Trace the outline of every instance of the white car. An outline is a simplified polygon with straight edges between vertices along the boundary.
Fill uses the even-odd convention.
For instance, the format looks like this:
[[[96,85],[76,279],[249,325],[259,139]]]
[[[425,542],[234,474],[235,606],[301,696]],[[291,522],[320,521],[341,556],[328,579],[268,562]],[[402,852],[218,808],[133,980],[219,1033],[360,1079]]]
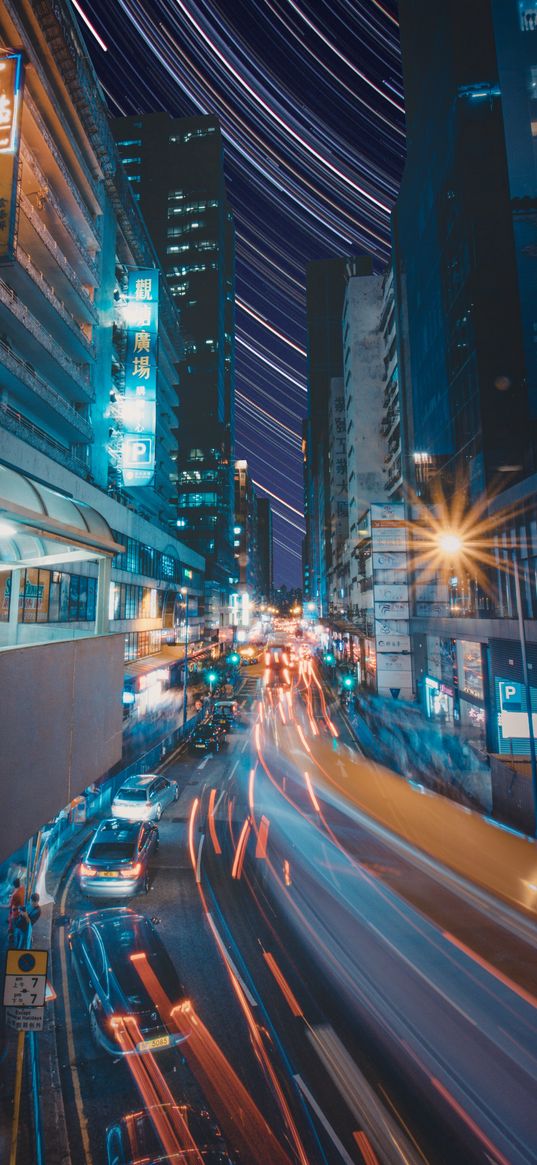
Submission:
[[[157,774],[144,774],[130,777],[120,787],[112,802],[111,811],[113,817],[134,821],[141,821],[160,820],[163,810],[171,803],[178,800],[179,789],[176,781]]]

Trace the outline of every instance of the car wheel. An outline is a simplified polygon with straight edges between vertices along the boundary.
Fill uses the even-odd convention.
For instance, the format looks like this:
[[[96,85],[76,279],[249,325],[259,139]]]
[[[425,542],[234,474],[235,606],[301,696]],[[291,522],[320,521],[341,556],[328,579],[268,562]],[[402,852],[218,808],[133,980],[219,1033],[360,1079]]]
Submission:
[[[160,821],[162,814],[162,808],[160,804],[161,803],[159,803],[156,808],[156,821]]]

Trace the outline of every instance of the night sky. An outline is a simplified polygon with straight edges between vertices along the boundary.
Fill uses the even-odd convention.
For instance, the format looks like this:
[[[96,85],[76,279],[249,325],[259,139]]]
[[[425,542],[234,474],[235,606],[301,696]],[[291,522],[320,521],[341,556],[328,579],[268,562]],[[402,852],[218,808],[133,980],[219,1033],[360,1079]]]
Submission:
[[[304,527],[300,430],[306,404],[305,264],[311,259],[368,252],[381,272],[389,255],[389,212],[396,196],[404,159],[404,119],[396,4],[391,0],[301,0],[224,0],[220,3],[185,0],[76,0],[73,8],[85,14],[108,51],[80,24],[113,115],[164,110],[172,115],[217,114],[224,134],[228,188],[237,229],[237,329],[236,456],[247,458],[254,481],[281,500],[273,499],[276,584],[299,585],[301,577],[300,544]]]

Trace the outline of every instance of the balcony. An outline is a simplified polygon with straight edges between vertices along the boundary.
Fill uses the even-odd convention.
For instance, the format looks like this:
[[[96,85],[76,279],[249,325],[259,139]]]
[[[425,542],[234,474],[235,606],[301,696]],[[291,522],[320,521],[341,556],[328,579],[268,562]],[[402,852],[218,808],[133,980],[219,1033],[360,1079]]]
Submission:
[[[36,128],[34,139],[30,143],[31,147],[35,146],[38,153],[42,151],[42,143],[40,137],[50,152],[56,166],[69,190],[71,196],[84,222],[85,227],[88,233],[88,240],[99,245],[102,224],[99,217],[94,218],[91,213],[81,195],[77,184],[70,172],[33,99],[27,88],[24,97],[24,105],[30,112]]]
[[[6,403],[0,401],[0,426],[6,430],[76,474],[81,475],[86,474],[88,470],[87,462],[77,456],[72,447],[68,448],[55,439],[19,412]]]
[[[33,230],[48,254],[57,265],[65,278],[74,290],[84,310],[94,323],[98,323],[98,313],[88,291],[51,234],[43,220],[27,196],[21,191],[20,206]]]
[[[41,366],[48,365],[53,376],[67,384],[67,390],[74,399],[91,401],[96,398],[90,382],[88,370],[67,356],[60,345],[29,310],[13,289],[0,278],[0,304],[7,308],[10,314],[10,325],[15,345],[20,349],[28,352]]]
[[[82,329],[80,324],[65,305],[58,297],[55,290],[43,274],[36,266],[25,250],[17,242],[16,249],[16,257],[17,261],[29,276],[54,310],[55,315],[59,316],[69,328],[83,355],[90,359],[95,359],[95,345],[88,338]]]
[[[89,247],[74,229],[72,220],[65,214],[65,208],[57,198],[48,181],[35,154],[30,150],[26,142],[22,141],[20,149],[26,168],[30,172],[27,176],[33,190],[36,183],[44,194],[43,216],[58,220],[69,244],[76,253],[76,261],[87,267],[89,278],[87,282],[98,281],[97,246],[94,253],[90,251]],[[26,176],[23,170],[23,181]]]
[[[52,408],[54,413],[64,418],[68,423],[76,440],[90,443],[93,439],[92,427],[90,422],[85,418],[38,374],[33,367],[16,354],[4,341],[0,339],[0,376],[4,381],[3,387],[6,388],[6,372],[11,374],[12,381],[17,385],[21,383],[48,408]]]

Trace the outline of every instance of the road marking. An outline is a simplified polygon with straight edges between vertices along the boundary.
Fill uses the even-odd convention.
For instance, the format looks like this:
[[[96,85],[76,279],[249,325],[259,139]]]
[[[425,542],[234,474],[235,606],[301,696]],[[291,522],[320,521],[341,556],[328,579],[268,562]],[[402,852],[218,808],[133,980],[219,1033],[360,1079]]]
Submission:
[[[222,956],[238,981],[251,1007],[257,1006],[257,1001],[247,986],[240,974],[231,956],[227,950],[212,917],[211,913],[207,911],[206,916]]]
[[[93,1165],[93,1158],[91,1153],[87,1119],[85,1115],[80,1084],[80,1079],[76,1062],[76,1053],[72,1031],[72,1018],[66,960],[65,943],[60,935],[59,944],[60,964],[66,1022],[66,1035],[68,1050],[68,1055],[73,1084],[73,1089],[83,1148],[87,1165]],[[68,892],[76,871],[76,865],[69,876],[60,900],[60,914],[65,914],[65,908]]]
[[[201,859],[202,851],[204,840],[204,834],[202,834],[200,840],[198,851],[198,854],[196,870],[196,882],[200,884],[201,878]]]
[[[305,1083],[299,1074],[295,1074],[293,1078],[315,1113],[334,1144],[342,1159],[346,1165],[355,1165],[355,1163],[347,1152],[344,1146]]]
[[[211,758],[212,760],[211,754],[209,754],[205,756],[205,757],[201,762],[200,764],[196,766],[198,770],[202,770],[208,762]]]
[[[214,806],[214,814],[215,814],[224,795],[225,791],[223,788]]]
[[[228,782],[231,781],[232,777],[233,777],[238,766],[240,761],[240,757],[235,763],[228,777]]]
[[[319,1057],[355,1119],[368,1135],[381,1156],[393,1154],[394,1145],[406,1165],[417,1165],[418,1159],[411,1144],[384,1106],[377,1094],[368,1082],[331,1026],[321,1025],[307,1031],[307,1038],[315,1048]]]

